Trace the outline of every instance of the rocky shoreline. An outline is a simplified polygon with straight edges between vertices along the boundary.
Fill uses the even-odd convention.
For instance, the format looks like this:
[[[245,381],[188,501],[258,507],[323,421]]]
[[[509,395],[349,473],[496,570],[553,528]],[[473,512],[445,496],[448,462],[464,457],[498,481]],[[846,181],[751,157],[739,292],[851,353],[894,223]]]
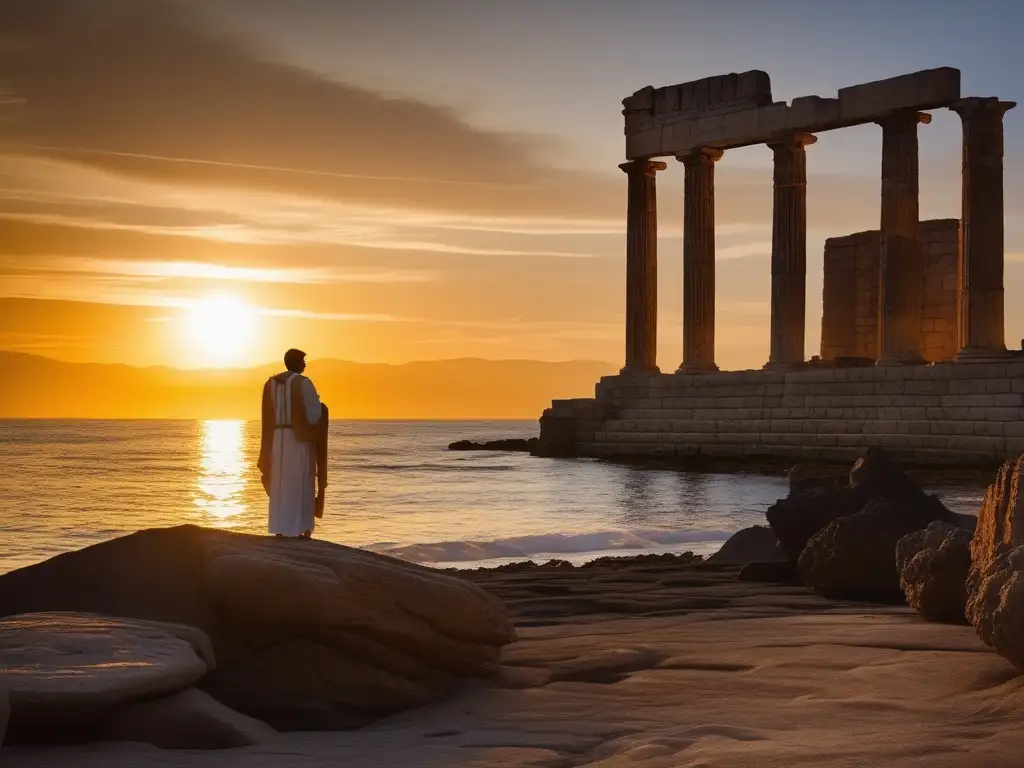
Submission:
[[[2,759],[15,768],[272,765],[286,752],[291,765],[318,767],[337,749],[350,765],[706,766],[1012,765],[1024,744],[1014,717],[1024,692],[1024,604],[1018,590],[1024,523],[1016,518],[1024,459],[1003,465],[976,519],[950,512],[882,454],[870,451],[842,481],[793,476],[789,495],[766,511],[766,525],[740,531],[709,559],[691,554],[601,558],[578,567],[560,560],[464,571],[438,571],[324,542],[293,542],[184,527],[136,533],[0,577],[0,723],[8,721]]]

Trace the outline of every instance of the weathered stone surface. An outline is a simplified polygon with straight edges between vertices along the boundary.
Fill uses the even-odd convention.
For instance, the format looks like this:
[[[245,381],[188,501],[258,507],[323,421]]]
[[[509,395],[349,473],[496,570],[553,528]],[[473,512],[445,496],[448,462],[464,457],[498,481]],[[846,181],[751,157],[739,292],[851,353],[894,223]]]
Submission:
[[[16,615],[0,620],[0,688],[7,691],[11,712],[10,737],[15,740],[44,741],[56,736],[75,738],[75,731],[86,728],[118,705],[177,692],[198,682],[214,665],[212,649],[205,635],[194,628],[163,623],[76,613],[55,612]]]
[[[751,526],[735,533],[723,544],[719,551],[709,557],[707,563],[723,565],[744,565],[756,561],[773,561],[786,559],[786,553],[781,549],[777,536],[769,526]]]
[[[228,749],[255,745],[273,740],[278,734],[264,723],[236,712],[220,703],[206,693],[193,688],[166,697],[129,704],[116,711],[100,726],[98,735],[104,740],[142,742],[166,749]]]
[[[914,608],[926,619],[945,623],[965,623],[966,582],[970,565],[970,545],[972,534],[970,530],[947,522],[935,521],[925,529],[914,532],[900,539],[896,549],[896,564],[901,587],[909,605]]]
[[[280,728],[294,726],[295,712],[273,707],[283,696],[269,683],[262,704],[248,679],[244,687],[236,670],[258,668],[269,678],[275,658],[285,665],[294,664],[296,642],[320,644],[338,653],[332,658],[381,670],[380,681],[397,677],[419,687],[422,668],[449,685],[461,677],[491,674],[503,645],[513,639],[514,631],[501,602],[472,584],[431,569],[326,542],[283,540],[182,526],[176,528],[144,531],[61,556],[0,577],[0,616],[45,609],[82,611],[186,623],[207,632],[217,653],[218,672],[202,682],[224,704]],[[364,706],[343,691],[332,691],[326,700],[323,686],[308,673],[306,705],[325,714],[319,727],[343,727],[426,699],[409,696],[404,688],[384,685]],[[367,691],[369,672],[353,690]],[[274,680],[282,680],[287,670],[278,670]],[[441,691],[445,686],[430,685],[429,692]],[[353,707],[337,704],[348,697]]]
[[[791,495],[776,502],[766,512],[766,519],[778,538],[779,544],[792,563],[796,563],[810,539],[835,519],[858,512],[867,498],[844,487],[820,487]]]
[[[966,617],[975,628],[982,640],[1024,672],[1024,580],[1020,577],[1024,566],[1024,498],[1022,492],[1023,457],[1005,463],[1000,469],[996,481],[987,489],[971,545],[971,566],[967,581],[967,598]]]
[[[741,581],[786,584],[801,584],[800,572],[795,564],[786,558],[785,560],[763,561],[754,561],[747,564],[740,570],[737,578]]]
[[[804,583],[827,598],[878,600],[889,602],[902,602],[903,597],[896,565],[896,548],[899,541],[915,528],[893,502],[882,499],[873,502],[862,511],[834,520],[809,541],[799,559],[799,567]]]

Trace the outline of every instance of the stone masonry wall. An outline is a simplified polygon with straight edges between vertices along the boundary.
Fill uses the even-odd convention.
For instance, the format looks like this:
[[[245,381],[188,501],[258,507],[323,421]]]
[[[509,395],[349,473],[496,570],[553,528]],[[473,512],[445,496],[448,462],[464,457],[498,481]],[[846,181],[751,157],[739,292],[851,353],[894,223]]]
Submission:
[[[919,236],[925,263],[922,352],[926,360],[933,362],[952,360],[957,349],[957,260],[960,247],[960,219],[940,219],[920,222]]]
[[[876,360],[878,322],[880,234],[876,229],[826,240],[824,254],[823,306],[820,356],[827,361],[847,356]],[[923,321],[921,347],[925,360],[932,362],[951,361],[956,351],[957,254],[960,246],[958,218],[921,221],[919,235],[925,263]]]
[[[561,453],[600,457],[684,457],[699,454],[728,458],[769,456],[818,461],[850,461],[867,447],[882,446],[910,465],[965,466],[989,465],[1024,453],[1024,359],[1014,358],[1011,362],[1001,363],[838,368],[789,372],[756,371],[607,377],[598,384],[596,399],[556,401],[541,419],[541,441],[569,438]]]
[[[826,240],[824,251],[823,309],[820,356],[827,361],[842,357],[876,359],[878,317],[880,234],[876,229]]]

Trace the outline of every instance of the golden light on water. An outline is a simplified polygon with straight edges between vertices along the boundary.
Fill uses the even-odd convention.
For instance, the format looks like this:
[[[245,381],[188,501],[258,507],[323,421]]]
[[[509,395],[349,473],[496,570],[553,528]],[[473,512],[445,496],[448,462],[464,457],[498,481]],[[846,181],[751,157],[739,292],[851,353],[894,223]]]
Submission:
[[[240,420],[234,421],[210,420],[201,423],[200,457],[200,470],[196,484],[195,504],[204,514],[204,523],[221,527],[232,527],[241,522],[241,515],[248,509],[243,499],[246,486],[244,447],[246,423]]]

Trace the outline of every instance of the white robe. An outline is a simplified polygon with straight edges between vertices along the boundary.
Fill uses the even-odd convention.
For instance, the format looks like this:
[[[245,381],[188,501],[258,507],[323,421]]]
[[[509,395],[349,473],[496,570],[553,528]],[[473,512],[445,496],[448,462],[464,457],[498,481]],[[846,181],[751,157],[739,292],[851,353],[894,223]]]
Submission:
[[[314,485],[316,444],[297,441],[292,429],[275,428],[273,440],[269,510],[269,533],[293,537],[313,530],[315,518],[315,492]],[[271,391],[276,417],[275,425],[291,425],[291,378],[300,375],[300,385],[308,421],[311,425],[319,422],[322,412],[320,398],[311,380],[298,374],[292,374],[283,382],[272,380]]]

